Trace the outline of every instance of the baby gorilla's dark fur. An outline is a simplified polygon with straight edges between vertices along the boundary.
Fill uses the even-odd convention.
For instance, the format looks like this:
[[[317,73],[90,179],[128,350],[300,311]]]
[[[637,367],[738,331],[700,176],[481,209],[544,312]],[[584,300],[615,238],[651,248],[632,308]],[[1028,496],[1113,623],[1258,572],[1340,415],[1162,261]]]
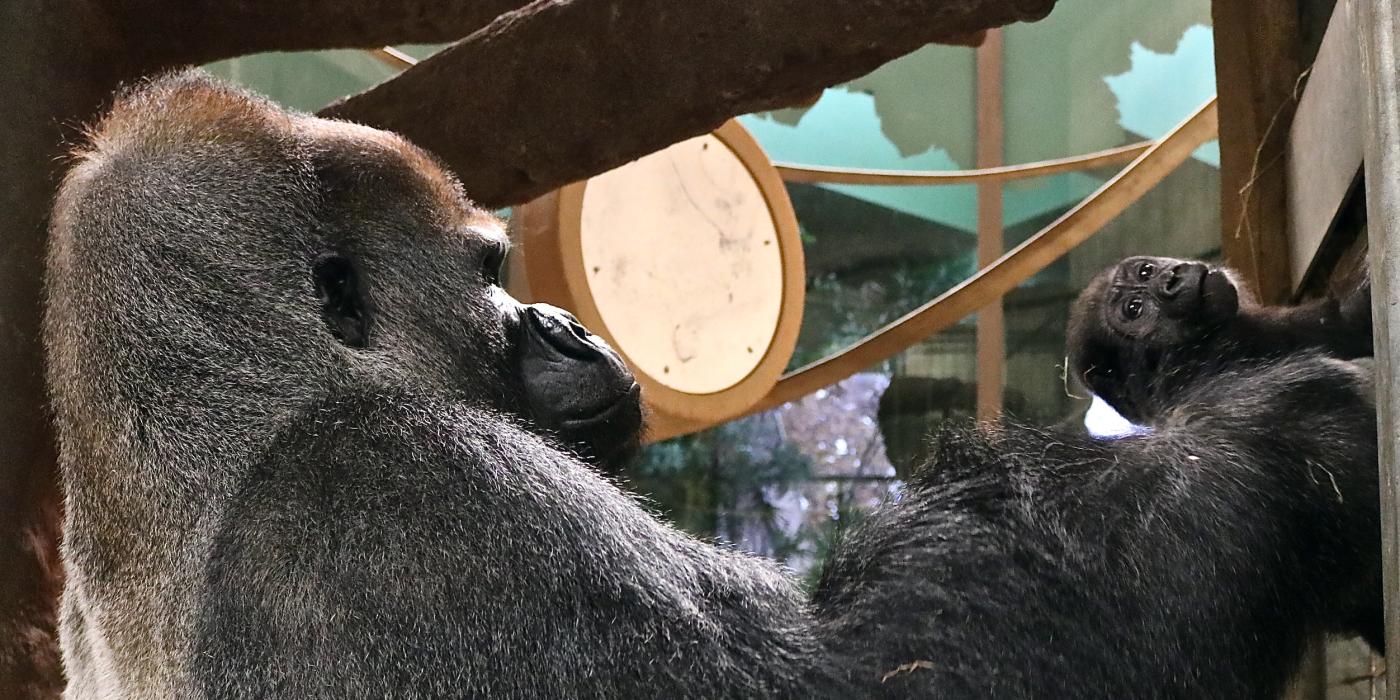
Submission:
[[[917,474],[898,506],[882,508],[836,548],[815,598],[836,652],[853,658],[855,668],[927,659],[933,666],[886,682],[927,697],[992,698],[1277,698],[1307,641],[1322,633],[1360,634],[1379,646],[1382,620],[1375,422],[1364,388],[1369,379],[1351,364],[1304,354],[1183,387],[1153,434],[1103,442],[1079,432],[1043,431],[1011,424],[996,432],[945,429],[931,464]],[[900,630],[880,642],[877,630]]]
[[[662,523],[553,439],[516,395],[524,382],[499,289],[477,271],[487,237],[455,224],[482,218],[428,158],[390,135],[289,113],[195,75],[177,75],[122,99],[65,185],[55,210],[46,335],[68,501],[63,641],[72,698],[604,697],[1270,698],[1278,692],[1311,634],[1348,630],[1379,615],[1374,413],[1366,394],[1370,380],[1351,365],[1305,353],[1180,388],[1153,436],[1106,442],[1013,426],[993,433],[947,431],[936,456],[899,501],[881,508],[839,542],[812,600],[771,563],[693,539]],[[317,272],[328,247],[355,252],[349,268]],[[342,155],[362,168],[327,179]],[[560,391],[557,376],[535,389]]]
[[[1338,359],[1353,359],[1372,355],[1369,285],[1362,285],[1343,301],[1325,298],[1294,306],[1264,306],[1257,303],[1245,287],[1235,282],[1231,271],[1201,262],[1154,257],[1130,257],[1098,274],[1076,300],[1068,334],[1067,370],[1072,377],[1109,403],[1123,416],[1140,424],[1151,424],[1176,401],[1172,394],[1186,385],[1233,371],[1237,367],[1312,350]]]

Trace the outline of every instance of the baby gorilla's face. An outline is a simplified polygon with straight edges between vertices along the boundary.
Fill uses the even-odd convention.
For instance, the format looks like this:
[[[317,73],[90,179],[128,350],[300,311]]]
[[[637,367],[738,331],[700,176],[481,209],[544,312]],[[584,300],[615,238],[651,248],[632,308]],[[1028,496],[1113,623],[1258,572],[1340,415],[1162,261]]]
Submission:
[[[325,250],[318,251],[313,273],[327,329],[343,344],[362,354],[401,364],[408,377],[521,416],[586,457],[609,467],[636,446],[642,424],[638,384],[617,353],[567,312],[545,304],[522,304],[500,288],[500,272],[510,245],[500,221],[468,202],[456,181],[427,154],[394,135],[362,127],[313,119],[318,177],[324,189],[322,218],[328,223]]]
[[[1090,287],[1100,295],[1095,304],[1103,324],[1125,338],[1137,343],[1165,347],[1190,341],[1235,315],[1239,309],[1238,290],[1226,271],[1200,262],[1151,257],[1132,257],[1102,273]]]
[[[1141,423],[1150,411],[1148,389],[1168,356],[1206,341],[1216,329],[1224,327],[1239,314],[1242,301],[1248,304],[1226,270],[1199,262],[1155,257],[1131,257],[1097,274],[1073,305],[1067,337],[1067,371],[1071,378],[1110,403],[1121,415]]]

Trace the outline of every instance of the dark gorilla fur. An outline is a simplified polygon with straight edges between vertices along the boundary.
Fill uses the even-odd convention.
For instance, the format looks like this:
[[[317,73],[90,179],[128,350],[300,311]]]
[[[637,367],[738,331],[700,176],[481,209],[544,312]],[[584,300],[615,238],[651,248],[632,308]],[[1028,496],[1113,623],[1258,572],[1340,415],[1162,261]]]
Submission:
[[[1229,270],[1197,261],[1140,256],[1130,257],[1096,275],[1074,304],[1068,335],[1067,370],[1070,376],[1113,406],[1123,416],[1139,424],[1150,424],[1176,401],[1173,394],[1183,386],[1230,372],[1241,366],[1311,350],[1344,360],[1372,355],[1370,287],[1364,283],[1344,300],[1324,298],[1293,306],[1261,306]]]
[[[482,219],[429,157],[389,134],[294,114],[188,73],[122,97],[63,186],[53,222],[46,335],[68,501],[62,631],[71,697],[346,698],[393,697],[909,697],[976,698],[1273,697],[1292,671],[1309,636],[1350,631],[1379,618],[1375,428],[1366,375],[1350,364],[1305,353],[1181,388],[1155,435],[1109,442],[1024,428],[945,432],[937,455],[898,501],[878,510],[839,543],[811,600],[772,563],[692,539],[665,525],[547,435],[511,395],[522,383],[497,288],[479,273]],[[328,324],[326,288],[311,270],[328,250],[353,249],[366,305]]]

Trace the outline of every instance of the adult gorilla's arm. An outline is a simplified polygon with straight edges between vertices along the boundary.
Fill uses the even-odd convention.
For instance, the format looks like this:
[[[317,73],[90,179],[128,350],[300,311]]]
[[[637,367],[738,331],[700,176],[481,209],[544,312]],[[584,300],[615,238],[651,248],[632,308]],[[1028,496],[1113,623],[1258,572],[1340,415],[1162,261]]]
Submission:
[[[1310,636],[1327,631],[1359,632],[1379,644],[1380,600],[1375,417],[1367,377],[1352,364],[1305,355],[1219,377],[1182,394],[1160,430],[1151,435],[1110,441],[1010,426],[994,432],[945,431],[939,452],[911,484],[901,503],[873,514],[838,547],[816,596],[818,612],[838,653],[858,658],[849,668],[882,669],[890,694],[938,689],[955,697],[1276,697]]]
[[[698,543],[658,521],[607,481],[500,414],[398,390],[352,392],[315,405],[290,423],[215,527],[210,567],[205,571],[190,671],[206,698],[611,697],[811,697],[798,689],[822,672],[799,591],[771,562]]]

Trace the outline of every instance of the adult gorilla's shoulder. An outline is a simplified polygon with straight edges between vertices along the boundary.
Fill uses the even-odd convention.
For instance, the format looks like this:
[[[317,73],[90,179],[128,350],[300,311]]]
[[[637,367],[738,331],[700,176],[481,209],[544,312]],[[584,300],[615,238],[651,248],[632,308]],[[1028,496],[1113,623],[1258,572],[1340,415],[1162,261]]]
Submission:
[[[452,696],[470,688],[500,696],[609,696],[622,691],[686,698],[703,689],[749,688],[790,697],[815,674],[816,645],[811,635],[774,633],[804,625],[803,604],[795,586],[769,562],[701,545],[651,518],[629,497],[505,415],[420,394],[388,391],[344,395],[318,405],[284,431],[233,501],[215,540],[200,602],[194,670],[204,697],[395,696],[410,687],[415,695]],[[752,664],[752,660],[789,659],[787,664]]]

